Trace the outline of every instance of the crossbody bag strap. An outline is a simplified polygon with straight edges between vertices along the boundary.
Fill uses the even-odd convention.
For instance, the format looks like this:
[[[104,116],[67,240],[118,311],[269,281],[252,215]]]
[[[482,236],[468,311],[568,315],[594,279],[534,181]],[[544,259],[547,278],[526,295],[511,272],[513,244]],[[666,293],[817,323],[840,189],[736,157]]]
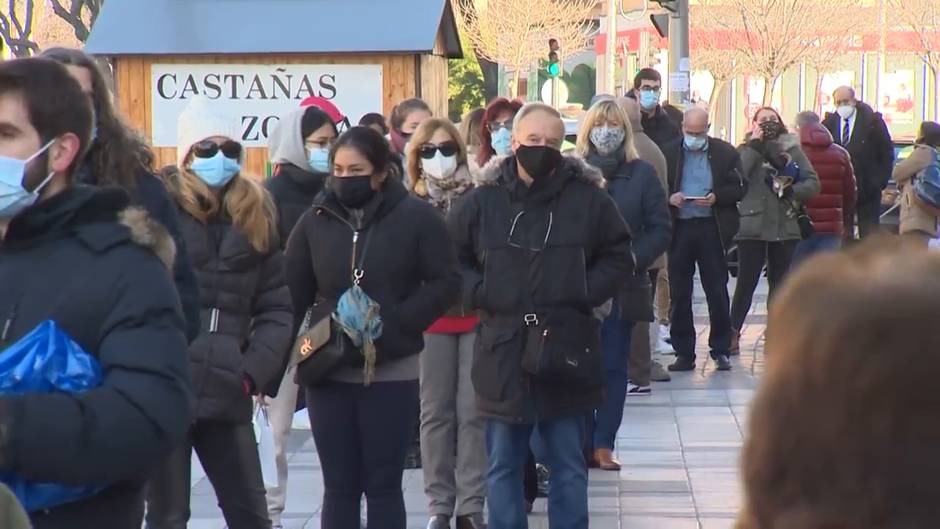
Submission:
[[[370,225],[365,231],[365,237],[363,242],[361,251],[358,254],[358,263],[356,259],[357,248],[353,247],[353,253],[351,261],[351,269],[353,284],[355,285],[359,285],[365,273],[363,266],[372,237],[373,232],[375,231],[374,226]]]

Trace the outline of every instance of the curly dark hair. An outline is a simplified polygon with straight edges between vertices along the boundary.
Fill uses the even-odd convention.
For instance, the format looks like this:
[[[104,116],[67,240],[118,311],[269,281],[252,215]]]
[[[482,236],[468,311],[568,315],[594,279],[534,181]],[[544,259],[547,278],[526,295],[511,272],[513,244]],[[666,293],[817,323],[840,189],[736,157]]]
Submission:
[[[98,185],[113,185],[129,190],[135,190],[137,183],[137,175],[142,169],[152,173],[155,158],[153,152],[141,135],[125,123],[113,105],[112,96],[100,67],[92,57],[77,49],[61,48],[51,48],[44,51],[41,56],[58,62],[67,66],[74,66],[86,69],[91,76],[93,89],[92,100],[97,128],[97,136],[87,156]]]

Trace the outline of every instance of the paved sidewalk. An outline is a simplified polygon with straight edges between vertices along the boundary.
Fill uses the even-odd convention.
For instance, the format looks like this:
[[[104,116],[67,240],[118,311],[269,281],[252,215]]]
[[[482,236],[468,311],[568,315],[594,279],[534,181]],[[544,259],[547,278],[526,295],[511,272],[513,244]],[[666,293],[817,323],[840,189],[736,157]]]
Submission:
[[[742,355],[733,359],[734,369],[728,373],[716,372],[707,352],[707,311],[701,291],[697,293],[695,304],[696,323],[700,332],[699,369],[691,373],[673,374],[673,382],[654,385],[653,395],[646,397],[628,397],[622,428],[618,434],[618,455],[625,467],[619,474],[591,470],[589,498],[592,529],[730,529],[740,506],[740,488],[737,471],[738,456],[747,419],[748,406],[763,368],[762,344],[766,318],[765,302],[766,286],[762,281],[742,340]],[[288,529],[318,529],[323,489],[316,449],[308,431],[294,430],[291,437],[290,480],[287,507],[283,522]],[[191,529],[222,529],[224,525],[211,485],[203,477],[193,488]],[[410,529],[423,529],[427,521],[427,501],[424,495],[422,475],[419,471],[406,471],[404,484]],[[534,529],[548,528],[546,499],[538,499],[529,525]]]

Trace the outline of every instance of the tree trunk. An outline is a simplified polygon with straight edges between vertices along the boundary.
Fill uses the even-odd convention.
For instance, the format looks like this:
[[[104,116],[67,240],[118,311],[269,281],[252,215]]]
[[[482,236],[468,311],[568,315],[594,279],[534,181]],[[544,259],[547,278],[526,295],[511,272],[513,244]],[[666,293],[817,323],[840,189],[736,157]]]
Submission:
[[[763,107],[771,107],[772,105],[773,91],[777,80],[780,76],[767,77],[769,76],[764,76],[764,88],[762,102]]]
[[[521,82],[521,69],[522,68],[518,67],[514,70],[513,74],[509,89],[509,99],[514,99],[519,97],[519,89]]]
[[[708,111],[710,119],[713,123],[717,120],[718,107],[720,103],[725,88],[728,82],[727,80],[715,80],[714,86],[708,104]]]
[[[476,52],[476,56],[483,76],[484,90],[484,99],[487,104],[498,95],[499,64],[488,60]]]

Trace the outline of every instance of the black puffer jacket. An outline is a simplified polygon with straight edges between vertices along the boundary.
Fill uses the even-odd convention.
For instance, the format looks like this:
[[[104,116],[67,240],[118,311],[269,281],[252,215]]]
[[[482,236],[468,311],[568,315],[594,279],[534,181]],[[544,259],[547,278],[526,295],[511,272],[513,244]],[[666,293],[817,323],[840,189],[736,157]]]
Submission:
[[[634,269],[629,230],[611,198],[603,188],[601,172],[578,159],[568,157],[541,189],[529,189],[519,180],[515,157],[499,157],[491,160],[479,175],[478,186],[449,212],[448,222],[462,268],[465,299],[481,312],[482,323],[473,362],[472,379],[477,394],[478,409],[486,416],[523,424],[584,413],[595,408],[603,399],[603,387],[578,387],[544,383],[523,375],[521,364],[525,338],[524,315],[534,308],[565,307],[587,314],[613,297]]]
[[[352,286],[353,234],[359,233],[356,252],[357,262],[365,251],[361,288],[381,306],[380,313],[383,324],[382,336],[376,343],[377,362],[416,355],[424,348],[423,331],[459,299],[460,279],[453,247],[441,214],[430,204],[410,196],[399,181],[388,178],[381,191],[365,207],[361,221],[354,221],[329,188],[318,196],[312,209],[303,215],[289,240],[286,251],[288,283],[293,296],[295,316],[299,320],[316,300],[336,300]]]
[[[185,339],[178,297],[168,270],[174,259],[173,242],[164,229],[140,210],[126,210],[129,201],[125,191],[78,186],[67,190],[25,211],[11,222],[0,248],[0,350],[28,333],[49,318],[99,361],[104,377],[104,385],[79,395],[56,393],[0,397],[0,473],[11,471],[32,480],[107,487],[101,494],[35,515],[32,522],[39,528],[124,527],[139,526],[143,511],[142,488],[153,463],[162,459],[181,442],[190,422],[190,392]]]
[[[285,246],[291,232],[302,215],[311,208],[316,197],[323,189],[326,174],[307,171],[290,164],[280,164],[276,175],[264,183],[270,193],[277,207],[279,216],[278,228],[282,244]]]
[[[199,281],[203,330],[189,348],[193,383],[197,399],[195,415],[197,420],[203,419],[233,422],[247,422],[251,420],[251,398],[244,385],[248,380],[251,392],[260,392],[280,377],[292,339],[292,318],[290,295],[285,284],[283,255],[277,243],[266,254],[256,251],[245,236],[226,219],[217,218],[204,225],[185,212],[180,212],[182,229],[191,253],[191,259]]]

